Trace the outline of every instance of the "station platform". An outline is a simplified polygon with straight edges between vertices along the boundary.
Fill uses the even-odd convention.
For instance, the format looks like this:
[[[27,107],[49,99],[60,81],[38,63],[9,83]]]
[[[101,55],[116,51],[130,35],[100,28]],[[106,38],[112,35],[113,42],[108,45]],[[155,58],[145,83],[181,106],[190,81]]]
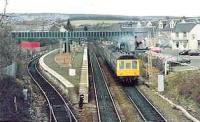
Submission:
[[[87,57],[83,56],[88,54],[84,54],[86,48],[83,46],[79,46],[75,49],[71,51],[73,52],[68,53],[64,53],[59,49],[54,50],[45,55],[41,58],[40,59],[40,66],[47,75],[47,77],[51,77],[51,82],[57,87],[65,94],[66,94],[72,104],[74,104],[78,103],[79,99],[79,95],[82,94],[84,95],[84,103],[88,103],[88,77],[88,68]]]
[[[82,65],[81,72],[80,83],[79,92],[79,96],[82,95],[84,95],[84,103],[88,103],[88,94],[89,90],[88,92],[89,88],[89,84],[88,80],[89,82],[88,77],[88,54],[87,47],[85,47],[84,50]]]

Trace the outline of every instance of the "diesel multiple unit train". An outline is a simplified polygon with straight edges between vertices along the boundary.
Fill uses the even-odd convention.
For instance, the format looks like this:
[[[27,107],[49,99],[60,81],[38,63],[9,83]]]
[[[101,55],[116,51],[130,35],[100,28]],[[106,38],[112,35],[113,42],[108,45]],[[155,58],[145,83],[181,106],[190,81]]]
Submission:
[[[125,85],[133,84],[137,82],[138,78],[140,75],[140,66],[139,59],[137,59],[133,53],[127,53],[120,50],[116,47],[112,46],[103,46],[102,48],[101,46],[102,52],[102,53],[107,63],[112,70],[115,76],[117,77],[118,81]]]

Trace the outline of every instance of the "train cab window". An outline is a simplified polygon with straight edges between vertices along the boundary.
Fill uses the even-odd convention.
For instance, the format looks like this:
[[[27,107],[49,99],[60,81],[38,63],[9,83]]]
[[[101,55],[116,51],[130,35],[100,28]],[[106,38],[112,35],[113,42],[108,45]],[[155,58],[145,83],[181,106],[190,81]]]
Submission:
[[[131,63],[126,63],[126,69],[131,69]]]
[[[119,64],[119,69],[124,69],[124,61],[120,61]]]
[[[137,69],[137,61],[132,61],[132,69]]]

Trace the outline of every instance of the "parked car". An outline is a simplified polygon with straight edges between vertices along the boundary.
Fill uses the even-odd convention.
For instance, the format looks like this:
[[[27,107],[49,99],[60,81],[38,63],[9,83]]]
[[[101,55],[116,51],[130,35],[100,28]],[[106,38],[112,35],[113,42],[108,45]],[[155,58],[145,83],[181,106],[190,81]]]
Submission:
[[[189,59],[179,57],[178,56],[177,61],[170,61],[167,63],[171,66],[178,66],[182,64],[190,64],[191,62],[191,60]]]
[[[179,55],[189,55],[189,52],[192,50],[184,50],[180,52],[179,51]]]
[[[187,63],[187,64],[191,63],[191,60],[190,59],[182,58],[178,58],[178,62],[181,63]]]
[[[158,47],[163,48],[171,48],[171,45],[168,43],[162,43],[158,45],[160,46]]]
[[[187,53],[191,56],[199,56],[200,55],[200,51],[198,50],[192,50]]]

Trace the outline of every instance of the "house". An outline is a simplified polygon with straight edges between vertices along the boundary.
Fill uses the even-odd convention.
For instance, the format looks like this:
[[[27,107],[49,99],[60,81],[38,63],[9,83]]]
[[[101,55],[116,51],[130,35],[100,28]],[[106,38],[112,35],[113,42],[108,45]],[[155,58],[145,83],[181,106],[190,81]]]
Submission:
[[[135,20],[134,22],[132,21],[128,22],[125,22],[121,23],[121,28],[136,28],[137,26],[137,22]]]
[[[59,31],[60,29],[60,27],[54,24],[54,25],[50,27],[49,31]]]
[[[153,26],[151,21],[148,21],[146,25],[146,27],[152,27]]]
[[[176,24],[176,25],[171,35],[171,39],[172,49],[176,49],[180,50],[189,49],[195,50],[196,49],[200,49],[200,24],[198,24],[190,22],[183,22]]]
[[[165,27],[164,26],[163,31],[167,31],[171,33],[174,29],[176,24],[178,23],[178,20],[171,19],[171,20],[166,22]],[[170,35],[171,35],[171,34],[170,33]]]
[[[163,29],[164,28],[164,24],[162,20],[161,19],[158,23],[158,27],[159,29]]]
[[[66,32],[67,30],[63,27],[65,26],[61,26],[59,30],[61,32]]]
[[[141,28],[142,26],[140,21],[138,21],[137,24],[137,28]]]
[[[172,19],[169,24],[170,28],[174,28],[175,26],[175,21]]]
[[[55,31],[66,32],[67,31],[62,24],[61,26],[55,24],[54,24],[54,25],[50,27],[49,31]]]
[[[158,21],[157,26],[157,31],[155,32],[157,32],[156,36],[157,34],[156,38],[157,36],[157,46],[164,47],[171,47],[170,42],[171,38],[171,34],[174,29],[175,26],[177,22],[177,20],[172,19],[170,20],[162,20]]]

